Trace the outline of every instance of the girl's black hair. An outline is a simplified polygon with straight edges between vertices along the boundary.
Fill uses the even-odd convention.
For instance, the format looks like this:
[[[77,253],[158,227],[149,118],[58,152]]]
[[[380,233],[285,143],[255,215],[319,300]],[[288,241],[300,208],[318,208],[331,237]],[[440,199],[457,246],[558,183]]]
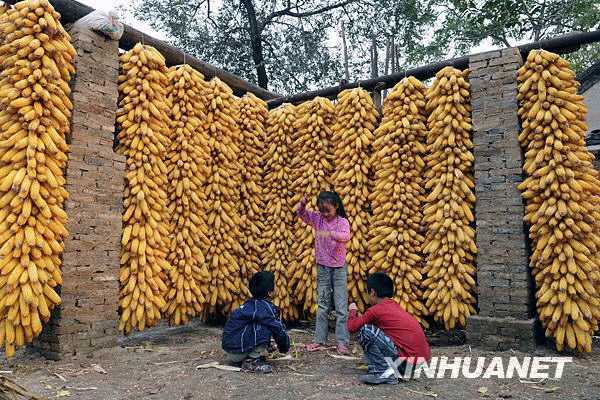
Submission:
[[[317,202],[317,207],[324,203],[329,203],[333,205],[336,209],[336,214],[343,218],[348,218],[344,207],[341,199],[338,193],[334,191],[323,191],[318,195]]]

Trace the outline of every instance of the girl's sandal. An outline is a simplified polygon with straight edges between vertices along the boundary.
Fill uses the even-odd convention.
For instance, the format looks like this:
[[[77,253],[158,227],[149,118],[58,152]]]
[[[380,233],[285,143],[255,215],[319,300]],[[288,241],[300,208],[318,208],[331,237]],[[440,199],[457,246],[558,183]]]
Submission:
[[[343,355],[349,355],[350,353],[348,346],[344,344],[340,343],[341,344],[338,344],[336,349],[338,354]]]
[[[325,350],[325,347],[318,343],[310,343],[305,346],[306,351],[311,352]]]

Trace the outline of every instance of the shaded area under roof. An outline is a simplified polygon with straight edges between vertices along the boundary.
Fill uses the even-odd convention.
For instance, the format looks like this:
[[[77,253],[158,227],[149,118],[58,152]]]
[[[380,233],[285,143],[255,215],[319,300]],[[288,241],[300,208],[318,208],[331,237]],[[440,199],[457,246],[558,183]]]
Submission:
[[[581,85],[579,89],[579,93],[585,93],[589,88],[593,86],[600,81],[600,58],[594,64],[584,71],[577,76],[577,80],[579,81]]]

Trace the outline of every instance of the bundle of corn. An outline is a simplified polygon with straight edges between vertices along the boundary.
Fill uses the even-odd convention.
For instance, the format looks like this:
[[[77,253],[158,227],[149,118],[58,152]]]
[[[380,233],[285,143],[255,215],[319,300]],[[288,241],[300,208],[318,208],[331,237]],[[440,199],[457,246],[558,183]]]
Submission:
[[[297,107],[297,118],[294,124],[291,167],[291,188],[293,196],[290,204],[296,205],[305,197],[314,201],[321,190],[330,190],[329,182],[333,171],[332,127],[335,120],[335,108],[331,101],[322,97],[317,97]],[[315,286],[317,275],[314,248],[314,234],[311,227],[301,223],[296,223],[293,230],[294,239],[291,250],[292,258],[289,268],[292,277],[289,286],[294,294],[294,303],[301,307],[307,315],[314,315],[317,308]]]
[[[241,279],[239,262],[243,253],[240,243],[240,230],[241,222],[238,211],[241,181],[241,168],[238,158],[240,153],[239,146],[241,142],[240,131],[235,119],[239,114],[239,103],[234,97],[231,89],[217,77],[210,81],[207,99],[208,108],[207,119],[209,126],[209,146],[210,154],[207,163],[209,174],[206,190],[207,201],[206,205],[210,244],[206,256],[211,275],[210,314],[225,314],[239,305],[240,299],[249,296],[246,284]]]
[[[369,207],[368,200],[371,187],[370,168],[371,145],[374,139],[374,132],[378,117],[378,113],[368,92],[362,89],[343,90],[338,96],[338,101],[336,105],[336,122],[333,129],[334,158],[336,165],[335,171],[332,177],[332,183],[342,198],[351,226],[351,240],[348,244],[347,260],[349,269],[349,293],[352,300],[357,303],[359,309],[363,310],[368,302],[368,297],[365,286],[366,276],[368,269],[368,231]]]
[[[525,220],[531,225],[529,233],[534,250],[530,261],[537,288],[536,294],[538,314],[546,331],[546,336],[554,338],[558,350],[568,347],[583,352],[591,352],[591,336],[597,330],[600,317],[600,274],[598,252],[600,245],[600,181],[591,161],[595,158],[586,150],[585,135],[588,129],[585,120],[587,112],[582,96],[577,95],[578,84],[568,62],[557,55],[543,50],[533,50],[518,74],[519,85],[520,115],[523,129],[519,139],[525,153],[524,170],[528,177],[518,186],[527,202]]]
[[[55,287],[62,284],[61,268],[61,256],[64,246],[63,242],[68,233],[65,227],[67,217],[63,206],[68,194],[65,188],[64,168],[66,164],[68,147],[64,137],[69,133],[72,107],[69,83],[74,72],[73,59],[76,54],[69,37],[59,22],[60,16],[46,0],[29,0],[18,3],[0,16],[0,155],[0,346],[5,346],[7,357],[13,357],[16,347],[29,343],[42,332],[42,323],[50,319],[50,310],[61,302]]]
[[[265,127],[268,116],[268,111],[266,103],[252,94],[246,94],[239,100],[240,110],[238,121],[241,132],[242,141],[240,145],[240,155],[242,167],[241,199],[240,206],[241,221],[242,221],[240,242],[244,251],[243,261],[241,267],[241,274],[243,281],[248,281],[252,275],[262,269],[264,252],[262,235],[265,229],[264,224],[264,216],[265,210],[263,182],[263,154],[266,141],[266,132]]]
[[[473,160],[471,136],[472,127],[471,123],[470,86],[466,80],[467,73],[450,67],[446,67],[437,73],[434,83],[427,93],[427,103],[429,136],[427,141],[426,172],[426,189],[430,190],[424,210],[424,225],[427,231],[423,249],[426,260],[424,271],[427,277],[424,282],[426,305],[436,321],[443,322],[447,329],[465,325],[467,317],[475,312],[475,299],[472,294],[475,284],[474,276],[476,272],[474,261],[477,250],[474,240],[474,230],[470,225],[474,219],[472,211],[475,201],[472,173]]]
[[[280,308],[284,320],[295,320],[299,318],[299,313],[291,298],[290,281],[293,271],[289,268],[292,259],[291,248],[293,242],[292,229],[295,219],[291,202],[290,183],[291,147],[296,117],[296,107],[290,104],[285,104],[275,109],[270,111],[267,122],[267,141],[269,147],[265,154],[264,185],[265,202],[269,207],[269,212],[266,216],[264,238],[265,254],[263,258],[265,269],[274,273],[276,290],[274,304]],[[310,278],[307,272],[306,279]],[[310,281],[313,285],[317,283]]]
[[[171,143],[166,161],[169,187],[168,212],[170,219],[170,249],[168,260],[173,268],[169,274],[169,290],[166,296],[167,308],[166,312],[172,325],[187,323],[189,319],[201,314],[208,299],[208,282],[210,277],[204,255],[210,243],[205,215],[204,186],[208,178],[205,161],[208,157],[208,128],[206,124],[206,106],[202,101],[207,89],[207,84],[202,74],[187,65],[170,68],[168,75],[170,84],[168,98],[172,106],[171,127]]]
[[[425,194],[422,176],[425,168],[424,156],[427,137],[425,99],[426,87],[412,76],[398,83],[386,99],[384,105],[384,113],[382,123],[376,131],[371,160],[374,176],[373,191],[370,196],[373,214],[370,223],[369,251],[370,255],[369,273],[384,271],[394,280],[396,291],[395,298],[404,309],[420,321],[421,325],[428,326],[424,318],[428,312],[422,301],[422,293],[421,288],[423,263],[421,250],[424,239],[421,226],[423,214],[421,209],[425,199]]]
[[[168,80],[164,57],[153,48],[138,43],[133,49],[120,56],[121,72],[119,79],[120,107],[117,112],[119,146],[118,151],[126,156],[126,166],[121,260],[120,279],[120,318],[119,329],[127,334],[134,329],[143,330],[148,326],[155,325],[166,305],[165,301],[167,272],[172,268],[166,258],[169,250],[167,203],[167,169],[163,161],[169,147],[170,106],[167,96]]]

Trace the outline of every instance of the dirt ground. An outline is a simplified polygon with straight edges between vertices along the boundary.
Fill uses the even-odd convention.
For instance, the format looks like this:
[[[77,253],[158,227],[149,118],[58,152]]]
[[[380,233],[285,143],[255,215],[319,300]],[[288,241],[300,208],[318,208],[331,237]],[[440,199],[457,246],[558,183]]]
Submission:
[[[600,352],[596,349],[594,353],[574,358],[573,363],[567,364],[562,379],[538,382],[524,381],[517,379],[434,379],[422,378],[392,386],[369,387],[358,383],[357,378],[361,373],[358,347],[352,345],[356,360],[345,360],[334,358],[327,352],[312,353],[296,352],[294,360],[273,362],[275,372],[269,376],[209,369],[197,370],[195,366],[213,361],[223,361],[223,354],[220,348],[221,329],[199,325],[182,328],[156,328],[123,340],[120,346],[99,351],[91,357],[72,358],[57,362],[47,361],[31,350],[21,351],[12,361],[0,363],[0,374],[10,377],[33,393],[52,399],[109,400],[163,399],[168,400],[253,399],[378,399],[523,399],[600,400]],[[465,345],[450,347],[433,347],[433,356],[501,356],[506,359],[511,356],[526,356],[522,353],[510,352],[495,353],[479,351]],[[294,330],[291,335],[295,344],[308,343],[311,339],[310,332]],[[542,347],[535,355],[546,356],[558,356],[551,350]]]

